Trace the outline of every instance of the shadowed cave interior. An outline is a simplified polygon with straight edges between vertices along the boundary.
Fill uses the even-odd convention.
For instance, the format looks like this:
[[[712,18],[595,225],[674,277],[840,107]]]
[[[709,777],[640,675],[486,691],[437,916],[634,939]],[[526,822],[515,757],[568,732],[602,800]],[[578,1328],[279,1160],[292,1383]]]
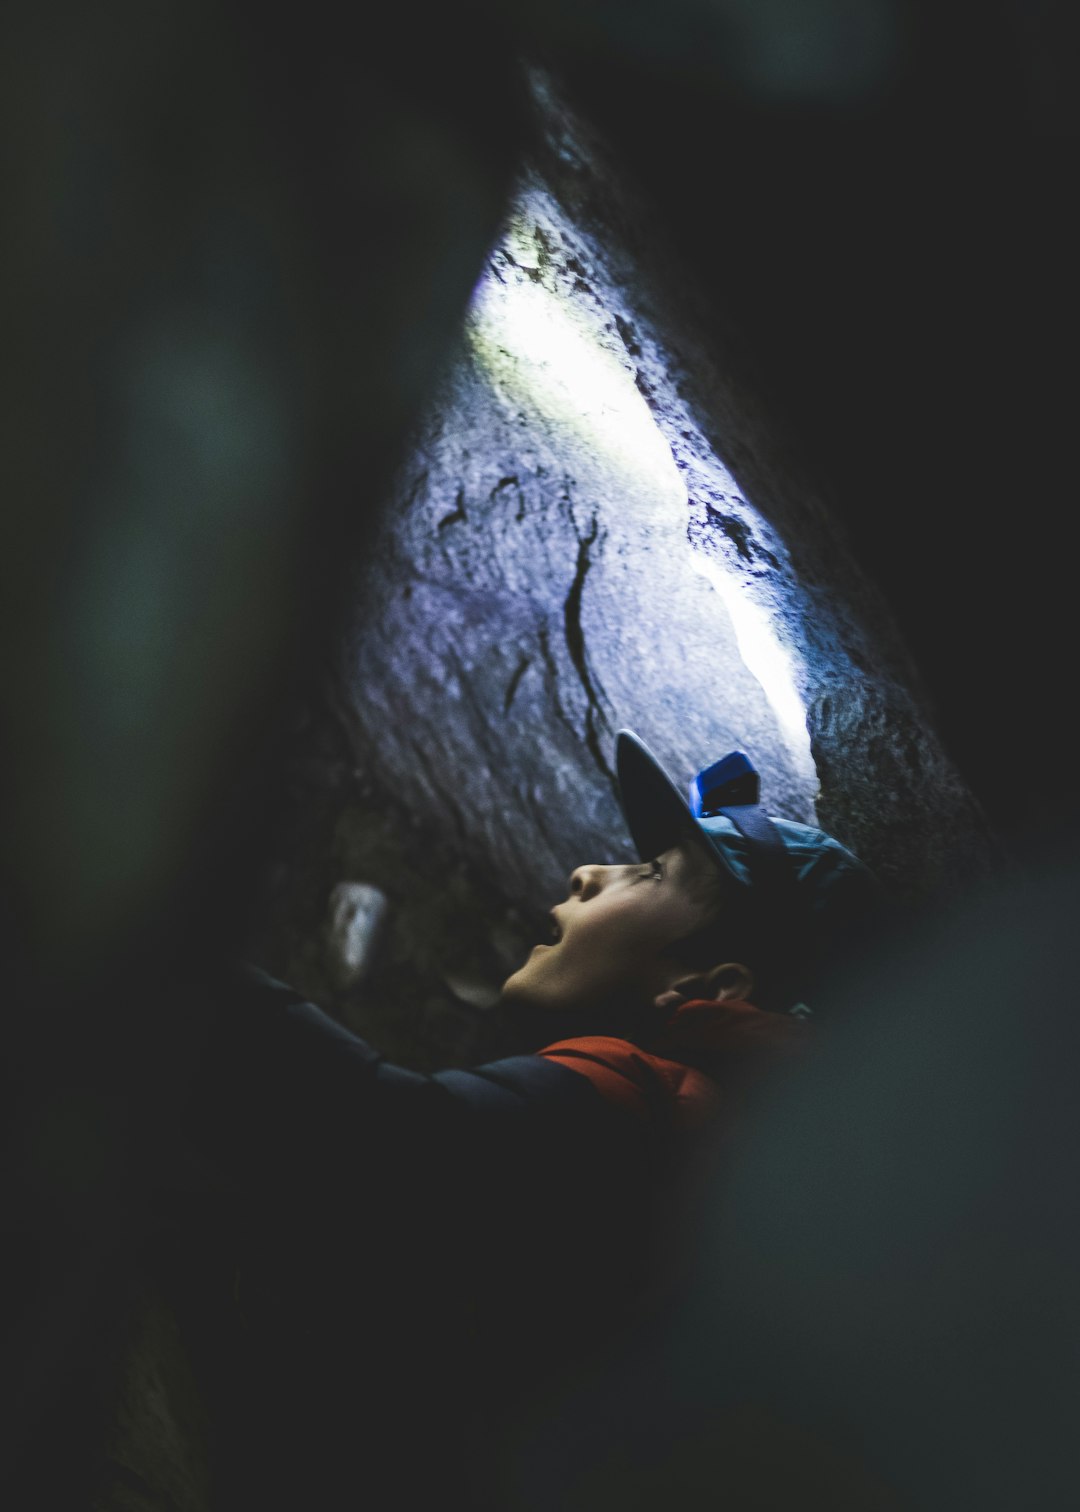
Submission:
[[[826,827],[862,855],[902,899],[953,896],[988,870],[995,852],[988,823],[937,737],[920,679],[880,592],[859,568],[828,505],[786,463],[753,399],[696,336],[694,289],[596,142],[535,69],[529,80],[542,133],[472,297],[457,345],[355,572],[356,605],[324,680],[301,707],[291,750],[291,822],[269,867],[252,949],[264,965],[334,1009],[350,1027],[418,1070],[465,1063],[498,1042],[497,987],[536,939],[574,864],[631,857],[617,805],[611,761],[615,731],[633,727],[686,780],[704,759],[741,747],[758,763],[768,804],[776,815]]]
[[[736,746],[751,753],[775,814],[827,827],[872,864],[897,897],[914,904],[954,897],[989,871],[998,849],[978,803],[941,746],[916,669],[879,590],[853,559],[839,522],[778,446],[753,396],[698,339],[695,287],[611,162],[541,69],[529,72],[530,102],[540,128],[446,364],[353,573],[353,605],[316,685],[304,689],[281,747],[282,813],[252,906],[247,953],[402,1064],[422,1071],[475,1064],[508,1048],[497,1002],[500,982],[523,958],[579,860],[630,858],[610,764],[615,730],[634,727],[676,773]],[[177,1317],[159,1297],[146,1304],[126,1369],[114,1462],[135,1474],[145,1494],[172,1480],[180,1507],[202,1508],[203,1409]],[[100,1508],[127,1507],[121,1474]]]
[[[709,1371],[726,1351],[784,1411],[831,1414],[916,1507],[1074,1505],[1066,1463],[1077,1240],[1064,1192],[1076,1139],[1068,1027],[1037,1037],[1030,1005],[1070,1003],[1076,804],[1068,697],[1073,593],[1065,541],[1075,365],[1072,36],[1062,7],[998,7],[981,32],[954,7],[715,5],[679,0],[673,25],[653,6],[466,7],[467,16],[393,16],[391,47],[360,46],[332,5],[296,18],[229,5],[143,12],[108,6],[109,26],[22,16],[4,97],[27,156],[13,187],[8,482],[32,550],[12,585],[11,752],[21,783],[2,862],[12,907],[12,1094],[13,1448],[21,1506],[90,1505],[98,1512],[215,1512],[235,1298],[190,1190],[157,1204],[202,1012],[182,996],[202,968],[235,953],[281,977],[402,1066],[420,1071],[476,1065],[508,1048],[497,996],[578,862],[629,857],[610,766],[615,731],[631,726],[679,776],[736,746],[754,757],[773,813],[823,826],[862,855],[913,915],[947,918],[1024,856],[1034,888],[900,962],[819,1077],[750,1147],[731,1218],[702,1244],[745,1288],[745,1320],[702,1310],[679,1345],[669,1416],[650,1417],[657,1358],[606,1397],[650,1455],[605,1472],[613,1506],[699,1505],[731,1446],[755,1456],[756,1425],[722,1418]],[[522,1449],[521,1512],[588,1509],[587,1384]]]

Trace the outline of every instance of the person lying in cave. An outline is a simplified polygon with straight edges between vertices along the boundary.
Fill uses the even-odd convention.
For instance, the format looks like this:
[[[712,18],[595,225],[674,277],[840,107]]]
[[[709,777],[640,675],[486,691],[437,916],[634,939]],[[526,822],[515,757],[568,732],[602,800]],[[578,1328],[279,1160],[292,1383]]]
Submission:
[[[880,905],[879,885],[855,855],[820,830],[768,817],[758,802],[758,777],[747,757],[735,752],[697,774],[687,803],[643,742],[626,730],[617,738],[616,761],[622,807],[640,862],[576,867],[565,899],[551,911],[551,934],[504,983],[503,1009],[533,1024],[539,1049],[475,1067],[423,1076],[395,1066],[287,987],[252,971],[230,986],[202,1090],[202,1112],[246,1225],[247,1272],[260,1278],[247,1296],[272,1296],[279,1315],[300,1316],[291,1337],[318,1352],[322,1373],[332,1341],[360,1338],[378,1376],[383,1407],[397,1401],[401,1421],[416,1411],[416,1350],[424,1357],[426,1389],[436,1398],[491,1400],[476,1380],[462,1393],[461,1360],[484,1359],[483,1381],[497,1380],[504,1395],[524,1356],[531,1384],[574,1356],[582,1339],[611,1342],[660,1273],[668,1274],[679,1169],[693,1143],[728,1125],[771,1069],[800,1056],[807,1044],[816,990]],[[395,1442],[392,1411],[377,1436],[384,1446]],[[444,1385],[432,1360],[457,1362]],[[342,1344],[340,1362],[351,1380],[353,1354]],[[402,1352],[403,1317],[412,1346]]]
[[[538,945],[502,988],[502,1005],[526,1013],[534,1025],[557,1022],[571,1033],[537,1052],[547,1061],[569,1067],[588,1080],[608,1103],[645,1120],[660,1106],[674,1123],[694,1127],[731,1100],[721,1093],[743,1051],[783,1053],[803,1041],[815,984],[854,944],[862,925],[880,908],[880,888],[869,870],[836,840],[817,829],[768,817],[758,802],[758,778],[747,756],[735,752],[697,774],[686,802],[643,742],[624,730],[615,743],[621,803],[640,862],[626,865],[584,865],[572,872],[567,899],[550,912],[552,940]],[[705,1066],[712,1041],[721,1053],[715,1065]]]

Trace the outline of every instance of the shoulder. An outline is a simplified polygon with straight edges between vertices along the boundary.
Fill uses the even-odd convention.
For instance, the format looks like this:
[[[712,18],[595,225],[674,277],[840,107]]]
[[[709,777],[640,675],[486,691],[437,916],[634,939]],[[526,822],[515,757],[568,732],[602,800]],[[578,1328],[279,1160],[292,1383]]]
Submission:
[[[730,1110],[748,1090],[782,1062],[801,1058],[808,1045],[810,1027],[791,1015],[765,1012],[746,1002],[691,1001],[684,1004],[641,1045],[622,1037],[602,1035],[568,1038],[549,1045],[538,1054],[549,1063],[561,1065],[589,1082],[606,1102],[642,1119],[663,1118],[666,1122],[689,1128],[708,1121],[724,1105]]]
[[[716,1088],[711,1078],[699,1069],[680,1060],[646,1050],[624,1039],[610,1036],[589,1036],[558,1041],[538,1052],[543,1060],[564,1066],[589,1082],[605,1102],[640,1120],[652,1120],[660,1116],[666,1121],[691,1124],[706,1118],[716,1104]]]

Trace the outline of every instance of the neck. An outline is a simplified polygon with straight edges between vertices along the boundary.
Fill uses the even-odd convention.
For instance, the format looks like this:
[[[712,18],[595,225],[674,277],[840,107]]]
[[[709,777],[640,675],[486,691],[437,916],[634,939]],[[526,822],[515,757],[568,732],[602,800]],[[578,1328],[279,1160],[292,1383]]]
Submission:
[[[636,1005],[623,1002],[619,1004],[599,1005],[581,1009],[536,1008],[521,1002],[505,1003],[499,1010],[510,1048],[507,1053],[529,1053],[559,1040],[603,1035],[635,1041],[657,1030],[669,1017],[651,1004]]]

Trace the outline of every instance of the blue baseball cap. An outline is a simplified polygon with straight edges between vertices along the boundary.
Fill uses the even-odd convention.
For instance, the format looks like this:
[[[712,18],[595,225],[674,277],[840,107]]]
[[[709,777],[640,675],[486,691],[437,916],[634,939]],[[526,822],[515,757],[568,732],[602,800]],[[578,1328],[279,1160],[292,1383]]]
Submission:
[[[631,838],[642,859],[650,859],[687,839],[703,853],[730,887],[732,925],[746,930],[755,959],[751,963],[764,979],[770,998],[787,1006],[812,993],[821,975],[883,906],[882,889],[873,874],[851,851],[820,829],[769,816],[759,802],[760,776],[743,752],[732,752],[694,774],[685,798],[645,744],[632,731],[622,729],[616,738],[616,767],[622,807]]]

